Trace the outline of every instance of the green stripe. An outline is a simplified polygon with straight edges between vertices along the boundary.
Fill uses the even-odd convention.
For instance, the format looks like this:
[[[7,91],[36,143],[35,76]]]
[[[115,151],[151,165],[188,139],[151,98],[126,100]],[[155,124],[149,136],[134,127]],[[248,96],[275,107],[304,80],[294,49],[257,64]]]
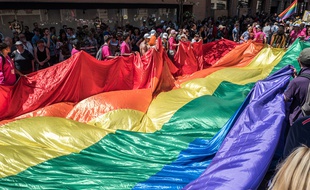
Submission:
[[[297,59],[300,53],[303,49],[308,48],[310,47],[310,43],[308,42],[300,41],[298,38],[290,47],[284,55],[279,63],[275,66],[270,74],[271,75],[275,72],[288,65],[291,65],[294,66],[299,72],[300,68],[299,63],[298,63]]]
[[[109,134],[97,143],[80,152],[56,158],[30,168],[16,175],[0,179],[0,184],[1,188],[23,188],[38,189],[40,188],[57,189],[129,189],[135,186],[136,183],[147,180],[150,176],[155,174],[162,169],[163,166],[176,160],[180,152],[188,147],[189,143],[198,138],[209,139],[213,137],[218,131],[235,112],[241,104],[252,87],[252,83],[243,86],[224,82],[217,89],[213,96],[206,95],[193,100],[176,112],[169,122],[165,124],[161,130],[154,133],[141,133],[119,130],[114,134]]]

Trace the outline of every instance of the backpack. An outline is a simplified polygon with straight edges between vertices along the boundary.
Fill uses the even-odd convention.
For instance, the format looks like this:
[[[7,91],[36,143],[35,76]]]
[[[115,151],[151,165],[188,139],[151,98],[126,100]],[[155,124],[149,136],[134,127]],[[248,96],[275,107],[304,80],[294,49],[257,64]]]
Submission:
[[[310,114],[310,82],[309,84],[307,94],[305,103],[302,105],[301,110],[304,116],[309,116]],[[307,78],[310,80],[310,74],[305,74],[303,73],[299,75],[299,76]]]
[[[98,60],[102,60],[102,49],[104,45],[102,45],[99,49],[96,54],[96,59]]]

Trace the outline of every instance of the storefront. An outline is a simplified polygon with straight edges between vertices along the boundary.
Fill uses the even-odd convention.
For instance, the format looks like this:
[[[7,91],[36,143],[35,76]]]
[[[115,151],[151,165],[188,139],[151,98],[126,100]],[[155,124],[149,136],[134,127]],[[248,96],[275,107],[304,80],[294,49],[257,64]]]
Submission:
[[[180,19],[180,6],[182,3],[182,11],[193,12],[197,19],[204,19],[206,14],[205,8],[206,4],[204,3],[200,4],[201,1],[197,0],[154,0],[150,2],[146,2],[141,0],[130,1],[120,0],[116,1],[110,0],[106,0],[103,2],[99,0],[77,0],[73,3],[71,3],[67,0],[60,1],[56,0],[52,1],[46,0],[27,2],[21,2],[17,0],[13,0],[5,3],[0,1],[0,20],[1,24],[0,31],[6,35],[11,35],[10,25],[20,25],[21,29],[25,26],[29,26],[30,30],[32,30],[34,22],[37,22],[41,28],[54,26],[58,29],[65,25],[75,28],[79,26],[87,25],[91,27],[99,20],[107,24],[112,28],[116,26],[116,25],[121,26],[129,23],[135,26],[141,26],[143,21],[147,21],[147,24],[159,23],[162,21],[167,21],[178,22]]]

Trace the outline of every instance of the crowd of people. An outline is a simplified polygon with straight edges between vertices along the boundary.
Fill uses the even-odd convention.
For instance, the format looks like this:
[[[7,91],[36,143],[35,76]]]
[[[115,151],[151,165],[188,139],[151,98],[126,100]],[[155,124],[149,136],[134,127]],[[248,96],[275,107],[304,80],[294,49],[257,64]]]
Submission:
[[[239,43],[244,43],[251,40],[261,43],[265,43],[275,48],[286,48],[298,38],[309,41],[310,39],[310,23],[296,22],[296,18],[291,18],[285,21],[279,21],[277,15],[258,14],[255,16],[243,16],[240,18],[219,17],[216,21],[212,17],[201,20],[185,20],[183,24],[179,26],[175,23],[171,21],[167,22],[162,20],[158,25],[150,25],[144,20],[141,26],[134,26],[127,24],[122,27],[118,26],[112,29],[107,25],[103,23],[99,26],[93,27],[85,25],[74,29],[64,24],[57,34],[55,27],[45,28],[39,28],[38,23],[34,23],[32,31],[27,25],[22,33],[18,33],[13,30],[12,35],[4,38],[3,43],[7,44],[11,50],[9,54],[13,61],[18,73],[25,74],[54,65],[59,62],[66,60],[74,54],[82,50],[95,57],[98,51],[101,51],[97,59],[104,60],[113,58],[119,55],[124,56],[129,55],[134,52],[139,52],[142,56],[151,48],[155,45],[157,37],[161,37],[163,45],[171,59],[176,52],[180,41],[186,41],[207,43],[224,38],[232,40]]]

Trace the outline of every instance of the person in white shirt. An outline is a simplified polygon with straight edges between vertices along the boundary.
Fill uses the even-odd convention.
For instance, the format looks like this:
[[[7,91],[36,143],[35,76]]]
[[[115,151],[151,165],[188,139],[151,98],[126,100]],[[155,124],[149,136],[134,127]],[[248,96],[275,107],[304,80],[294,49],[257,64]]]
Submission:
[[[263,33],[265,33],[267,42],[269,45],[270,41],[271,33],[271,28],[269,22],[266,22],[264,27],[263,28]]]

